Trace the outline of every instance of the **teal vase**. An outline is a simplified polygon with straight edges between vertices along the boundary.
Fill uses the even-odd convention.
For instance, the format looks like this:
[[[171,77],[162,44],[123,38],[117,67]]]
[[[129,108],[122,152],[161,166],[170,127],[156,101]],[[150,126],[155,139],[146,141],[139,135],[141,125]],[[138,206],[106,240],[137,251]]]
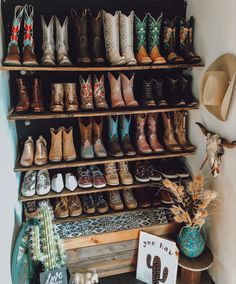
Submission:
[[[205,247],[205,240],[200,231],[200,229],[197,225],[197,227],[184,226],[186,227],[183,227],[179,234],[177,238],[177,244],[179,249],[181,253],[188,257],[192,258],[196,258],[197,257],[204,251]]]

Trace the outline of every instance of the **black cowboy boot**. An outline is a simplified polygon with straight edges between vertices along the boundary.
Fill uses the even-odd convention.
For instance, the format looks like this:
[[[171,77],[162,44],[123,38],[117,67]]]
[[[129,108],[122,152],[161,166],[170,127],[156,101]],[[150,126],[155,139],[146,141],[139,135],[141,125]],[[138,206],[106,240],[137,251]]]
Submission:
[[[192,76],[190,75],[187,75],[180,77],[180,85],[181,85],[180,89],[182,90],[181,92],[186,105],[187,106],[197,106],[198,104],[198,102],[193,95],[192,90]]]
[[[155,107],[156,105],[155,101],[153,97],[153,92],[152,88],[153,84],[152,80],[146,81],[144,79],[143,83],[142,98],[142,106],[145,107]]]
[[[167,76],[165,79],[165,92],[167,97],[167,101],[169,105],[178,106],[183,106],[186,105],[181,92],[180,77],[178,76],[170,76],[172,77]]]
[[[165,97],[164,94],[164,80],[160,78],[161,79],[153,79],[153,95],[156,102],[156,105],[162,107],[167,106],[167,102]]]

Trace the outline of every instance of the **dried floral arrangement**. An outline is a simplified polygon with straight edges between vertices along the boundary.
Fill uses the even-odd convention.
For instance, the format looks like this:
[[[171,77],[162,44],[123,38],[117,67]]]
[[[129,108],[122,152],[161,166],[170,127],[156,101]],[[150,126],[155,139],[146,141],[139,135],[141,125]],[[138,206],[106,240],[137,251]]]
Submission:
[[[217,192],[210,190],[205,190],[204,186],[205,184],[204,178],[201,174],[193,178],[193,181],[189,182],[188,186],[185,187],[177,184],[167,179],[163,180],[162,182],[164,186],[171,194],[173,202],[171,209],[170,209],[174,216],[174,220],[178,223],[184,223],[188,226],[194,227],[198,226],[200,227],[204,224],[207,217],[214,212],[207,209],[207,208],[210,203],[217,198]]]

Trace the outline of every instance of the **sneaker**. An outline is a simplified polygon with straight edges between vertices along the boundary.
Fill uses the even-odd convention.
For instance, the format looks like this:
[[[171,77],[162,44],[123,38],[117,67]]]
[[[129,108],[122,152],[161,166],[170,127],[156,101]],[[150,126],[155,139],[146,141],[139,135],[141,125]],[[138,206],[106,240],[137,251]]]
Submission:
[[[60,198],[56,198],[56,202],[55,206],[54,213],[55,218],[65,218],[69,216],[68,200],[67,197],[58,197]]]
[[[136,209],[137,207],[137,202],[133,194],[133,190],[131,189],[126,189],[128,190],[123,190],[123,198],[125,205],[128,209]]]
[[[87,214],[91,214],[95,213],[96,209],[95,208],[95,204],[93,198],[91,194],[86,194],[81,197],[82,206],[83,210],[83,212]]]
[[[119,162],[118,164],[120,180],[123,185],[129,185],[133,184],[133,178],[130,172],[128,167],[128,163],[126,162]]]
[[[119,185],[119,177],[117,172],[116,165],[115,163],[109,163],[104,165],[105,174],[106,182],[109,185],[114,186]]]
[[[88,188],[92,187],[92,180],[90,171],[86,167],[82,166],[77,168],[78,182],[78,186],[82,188]]]
[[[37,175],[36,192],[39,195],[44,195],[49,193],[50,191],[50,178],[48,170],[40,170]]]
[[[32,197],[36,192],[36,178],[37,172],[35,171],[29,171],[25,174],[24,179],[22,184],[21,191],[22,195],[26,197]]]
[[[176,169],[175,164],[172,163],[173,160],[169,159],[160,159],[158,162],[158,167],[157,167],[162,176],[169,179],[174,179],[178,178],[177,170]]]
[[[108,200],[110,207],[114,210],[122,210],[124,209],[124,205],[121,199],[120,192],[118,191],[111,191],[109,192],[108,193]]]
[[[99,193],[95,193],[94,192],[93,197],[95,204],[95,205],[97,212],[101,214],[106,213],[109,209],[108,204],[104,197],[104,196],[100,191]]]
[[[150,193],[150,189],[148,188],[141,188],[143,189],[135,190],[134,195],[135,193],[135,197],[138,203],[139,207],[144,208],[152,207],[151,206]]]
[[[178,177],[183,178],[187,178],[191,177],[190,171],[189,170],[185,164],[183,160],[184,159],[178,158],[174,159],[173,158],[173,162],[174,162],[177,169],[177,173]]]
[[[104,188],[106,185],[106,181],[103,174],[98,167],[94,166],[90,166],[90,168],[89,168],[91,173],[93,186],[95,188]]]
[[[165,189],[162,189],[160,192],[160,194],[161,202],[165,204],[169,205],[174,203],[172,197],[172,195],[170,191]]]
[[[162,177],[158,169],[153,164],[148,161],[145,161],[144,164],[145,168],[148,170],[149,176],[151,181],[161,181],[162,179]]]
[[[69,214],[71,217],[75,217],[81,215],[82,213],[82,206],[78,195],[73,195],[75,196],[69,196],[68,199]]]
[[[24,211],[26,219],[39,218],[39,210],[38,205],[36,200],[32,200],[34,201],[30,201],[24,202]]]
[[[76,176],[71,173],[66,173],[65,178],[65,188],[71,191],[74,191],[77,187],[78,183],[77,182]]]
[[[136,168],[135,173],[135,179],[140,182],[149,182],[150,180],[148,169],[146,168],[145,167],[143,162],[139,161],[140,162],[136,162],[135,167]]]
[[[51,188],[54,192],[59,193],[64,189],[64,184],[63,177],[61,173],[57,174],[56,174],[52,177],[51,184]]]

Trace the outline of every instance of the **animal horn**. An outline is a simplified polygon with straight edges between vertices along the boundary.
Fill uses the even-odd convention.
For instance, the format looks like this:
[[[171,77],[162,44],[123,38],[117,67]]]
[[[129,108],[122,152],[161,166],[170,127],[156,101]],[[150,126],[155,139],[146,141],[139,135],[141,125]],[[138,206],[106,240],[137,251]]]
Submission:
[[[236,147],[236,141],[234,141],[231,143],[225,139],[222,138],[221,141],[222,141],[222,145],[227,148],[232,149],[235,147]]]
[[[204,127],[201,123],[197,122],[196,123],[201,129],[204,135],[207,136],[208,132],[209,133],[211,132],[207,130],[208,129]]]

